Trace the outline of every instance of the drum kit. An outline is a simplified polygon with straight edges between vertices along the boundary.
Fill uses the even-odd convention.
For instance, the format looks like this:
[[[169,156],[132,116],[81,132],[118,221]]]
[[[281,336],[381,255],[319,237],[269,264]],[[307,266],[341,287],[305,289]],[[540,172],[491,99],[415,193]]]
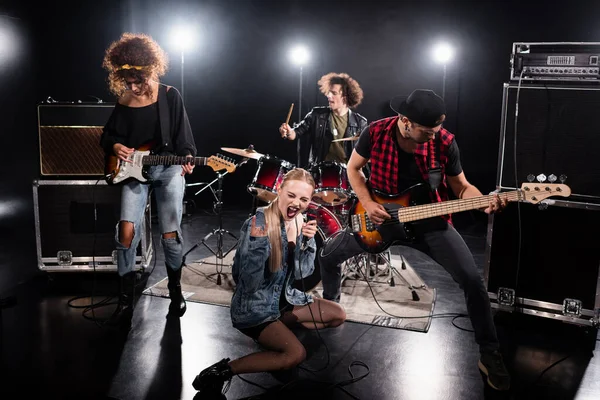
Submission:
[[[308,206],[317,216],[317,232],[315,239],[318,252],[337,236],[347,231],[350,223],[350,214],[357,201],[357,197],[351,187],[348,179],[346,165],[335,161],[323,161],[310,166],[306,169],[312,175],[316,185],[312,199]],[[237,165],[241,166],[251,159],[258,161],[255,174],[252,180],[247,186],[247,191],[254,197],[253,214],[260,202],[267,204],[275,200],[286,173],[294,169],[295,165],[287,161],[271,155],[257,152],[252,145],[245,149],[226,147],[220,149],[226,152],[237,155],[243,158]],[[223,228],[220,214],[222,203],[221,197],[223,173],[218,175],[219,187],[217,193],[215,205],[215,210],[219,218],[219,228],[214,230],[185,254],[186,255],[200,245],[205,245],[217,258],[217,272],[219,276],[216,283],[220,285],[220,274],[223,266],[223,258],[237,246],[237,237]],[[344,279],[354,276],[358,279],[360,270],[366,271],[370,270],[369,256],[354,263],[346,262],[342,274]],[[302,287],[295,286],[301,290],[309,290],[315,288],[320,281],[320,267],[318,256],[315,260],[315,272],[309,277],[305,278]],[[236,244],[226,251],[223,250],[223,239],[225,235],[229,235],[236,240]],[[206,243],[206,239],[215,234],[217,238],[217,249],[213,250]],[[389,253],[386,260],[384,256],[381,260],[391,266]],[[335,139],[338,141],[357,140],[357,136],[352,138]],[[390,275],[390,284],[393,285],[393,276]]]
[[[313,176],[316,185],[313,197],[310,202],[308,208],[314,211],[317,216],[317,232],[315,239],[318,251],[324,247],[327,241],[342,233],[349,225],[349,214],[357,199],[350,186],[345,164],[332,161],[324,161],[310,166],[307,170]],[[277,157],[255,151],[252,145],[245,149],[225,147],[220,148],[225,152],[241,156],[244,160],[252,159],[257,161],[257,167],[253,179],[247,186],[247,191],[255,198],[252,213],[254,213],[259,203],[268,204],[276,198],[285,174],[295,168],[294,164]],[[296,289],[312,289],[320,282],[320,268],[318,257],[315,261],[315,272],[303,282],[304,288],[298,287]]]
[[[313,176],[316,185],[313,197],[309,207],[318,211],[319,216],[318,221],[319,233],[325,239],[348,226],[349,213],[356,201],[356,197],[350,186],[345,164],[333,161],[324,161],[310,166],[307,170]],[[251,147],[245,149],[222,147],[223,151],[243,157],[257,160],[257,167],[255,175],[247,187],[248,192],[261,201],[268,204],[276,198],[280,186],[286,173],[295,168],[294,164],[274,156],[257,152]]]

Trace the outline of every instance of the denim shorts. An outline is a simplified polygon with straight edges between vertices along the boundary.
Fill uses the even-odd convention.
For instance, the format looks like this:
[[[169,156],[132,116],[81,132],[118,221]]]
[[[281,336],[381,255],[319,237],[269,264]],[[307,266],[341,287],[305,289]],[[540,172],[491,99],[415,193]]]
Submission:
[[[294,306],[287,302],[284,296],[280,302],[280,316],[277,320],[269,321],[263,323],[253,327],[237,329],[242,333],[257,341],[260,335],[265,328],[276,321],[281,319],[284,313],[293,310]]]

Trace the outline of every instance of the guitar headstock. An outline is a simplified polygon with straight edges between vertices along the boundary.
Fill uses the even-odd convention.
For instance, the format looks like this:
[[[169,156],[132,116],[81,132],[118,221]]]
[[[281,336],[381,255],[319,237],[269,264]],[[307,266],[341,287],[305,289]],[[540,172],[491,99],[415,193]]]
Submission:
[[[215,155],[211,156],[207,159],[207,165],[211,167],[214,171],[225,170],[230,173],[234,172],[236,169],[236,165],[233,159],[220,154]]]
[[[571,195],[571,190],[569,186],[564,184],[555,184],[539,182],[522,183],[521,190],[524,197],[523,200],[524,201],[534,204],[553,196],[568,197]]]

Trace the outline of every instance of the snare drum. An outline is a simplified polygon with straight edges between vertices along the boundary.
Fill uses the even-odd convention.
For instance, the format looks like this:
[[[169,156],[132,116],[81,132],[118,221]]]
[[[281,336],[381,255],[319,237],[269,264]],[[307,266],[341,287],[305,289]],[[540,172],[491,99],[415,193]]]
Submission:
[[[316,183],[316,187],[314,192],[313,201],[326,205],[335,206],[345,203],[350,197],[352,193],[349,183],[346,170],[346,165],[333,161],[325,161],[311,167],[310,171]]]
[[[266,202],[272,202],[277,196],[277,192],[283,180],[285,174],[294,168],[293,164],[273,156],[265,155],[259,159],[256,173],[252,181],[247,188],[248,192],[260,199]]]
[[[334,213],[325,207],[312,201],[309,204],[308,209],[316,211],[317,217],[317,232],[314,238],[316,243],[317,251],[315,258],[315,265],[314,272],[309,276],[303,278],[303,283],[301,280],[297,280],[293,283],[293,287],[299,290],[308,292],[316,287],[321,282],[321,276],[319,254],[327,239],[328,239],[343,229],[342,225]]]

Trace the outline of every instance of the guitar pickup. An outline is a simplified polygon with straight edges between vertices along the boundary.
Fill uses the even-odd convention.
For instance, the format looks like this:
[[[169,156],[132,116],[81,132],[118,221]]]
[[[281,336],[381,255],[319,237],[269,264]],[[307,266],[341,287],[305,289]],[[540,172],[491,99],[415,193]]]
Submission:
[[[371,232],[376,230],[376,228],[372,221],[371,221],[366,212],[365,212],[364,216],[365,220],[365,229],[367,232]]]
[[[351,223],[352,231],[355,232],[361,232],[362,228],[362,226],[361,219],[359,214],[354,214],[356,215],[351,215]]]
[[[376,230],[375,226],[369,218],[366,212],[363,214],[356,214],[351,216],[351,223],[353,232],[359,232],[363,231],[363,219],[360,217],[364,216],[364,231],[369,232]]]

